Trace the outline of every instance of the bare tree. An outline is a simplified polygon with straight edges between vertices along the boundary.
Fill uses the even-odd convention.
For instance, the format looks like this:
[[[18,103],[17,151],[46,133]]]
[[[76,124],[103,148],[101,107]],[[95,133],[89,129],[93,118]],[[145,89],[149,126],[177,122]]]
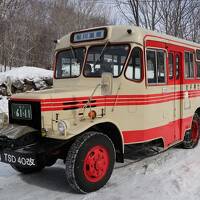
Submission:
[[[139,4],[140,1],[138,0],[125,0],[123,1],[119,0],[115,0],[116,5],[119,10],[122,14],[122,15],[128,23],[133,24],[137,25],[135,26],[140,26],[139,8],[140,7]]]
[[[1,28],[0,37],[0,63],[4,63],[6,65],[13,66],[29,65],[41,67],[50,67],[52,60],[53,50],[55,45],[52,41],[72,31],[93,26],[103,25],[107,24],[106,16],[104,10],[99,8],[104,5],[100,5],[94,0],[89,2],[78,0],[79,1],[67,0],[50,0],[46,1],[38,0],[0,0],[0,30]]]
[[[200,10],[199,12],[200,5],[200,1],[194,0],[139,0],[141,1],[127,0],[123,1],[119,0],[114,0],[117,7],[120,12],[124,18],[126,22],[133,24],[153,30],[157,30],[175,36],[188,39],[195,41],[199,41],[199,36],[200,16],[199,18]]]
[[[141,3],[140,6],[140,12],[141,24],[146,28],[151,30],[155,30],[157,25],[159,22],[161,18],[159,15],[159,1],[157,0],[144,0],[142,5]]]

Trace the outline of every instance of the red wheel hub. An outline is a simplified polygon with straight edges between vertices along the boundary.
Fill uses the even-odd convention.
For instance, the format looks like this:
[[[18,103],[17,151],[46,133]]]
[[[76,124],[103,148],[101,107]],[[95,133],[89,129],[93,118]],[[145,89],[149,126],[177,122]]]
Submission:
[[[106,148],[102,146],[98,145],[93,147],[88,151],[88,152],[84,159],[84,163],[83,170],[85,177],[89,182],[97,182],[99,181],[105,176],[109,166],[109,160],[110,162],[109,155],[109,154]]]

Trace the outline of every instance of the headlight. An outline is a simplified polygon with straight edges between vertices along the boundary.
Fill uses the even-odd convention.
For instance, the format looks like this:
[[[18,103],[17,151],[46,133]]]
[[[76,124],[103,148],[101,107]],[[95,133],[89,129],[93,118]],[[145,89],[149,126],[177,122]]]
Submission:
[[[3,128],[4,125],[8,123],[8,117],[6,113],[0,113],[0,128]]]
[[[58,124],[58,131],[61,135],[65,135],[67,128],[67,124],[63,121],[59,121]]]

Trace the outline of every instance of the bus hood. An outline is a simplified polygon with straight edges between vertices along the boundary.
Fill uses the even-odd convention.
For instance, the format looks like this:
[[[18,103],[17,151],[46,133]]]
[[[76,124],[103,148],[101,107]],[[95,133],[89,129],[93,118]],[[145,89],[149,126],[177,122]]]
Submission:
[[[93,87],[69,87],[71,88],[62,89],[64,88],[57,89],[59,88],[39,91],[30,92],[15,94],[11,96],[11,100],[36,101],[40,101],[48,99],[60,99],[64,98],[89,97],[91,96],[95,88]],[[94,96],[99,96],[101,95],[101,91],[100,88],[96,90]]]

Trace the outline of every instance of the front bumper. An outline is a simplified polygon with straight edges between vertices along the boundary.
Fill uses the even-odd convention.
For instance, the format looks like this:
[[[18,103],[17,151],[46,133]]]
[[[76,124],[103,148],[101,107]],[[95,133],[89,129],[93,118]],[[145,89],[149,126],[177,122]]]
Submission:
[[[30,168],[40,166],[46,166],[50,158],[51,159],[55,159],[62,158],[62,152],[66,150],[65,149],[67,145],[67,141],[56,140],[47,138],[43,138],[35,133],[30,133],[28,134],[23,136],[17,139],[11,139],[7,137],[3,136],[0,136],[0,162],[6,163],[23,167],[24,168]]]
[[[20,152],[20,150],[16,151],[8,150],[10,149],[0,150],[0,162],[8,163],[9,164],[14,165],[21,166],[26,168],[35,167],[39,164],[37,162],[38,160],[37,155],[29,152],[25,153],[26,152]]]

